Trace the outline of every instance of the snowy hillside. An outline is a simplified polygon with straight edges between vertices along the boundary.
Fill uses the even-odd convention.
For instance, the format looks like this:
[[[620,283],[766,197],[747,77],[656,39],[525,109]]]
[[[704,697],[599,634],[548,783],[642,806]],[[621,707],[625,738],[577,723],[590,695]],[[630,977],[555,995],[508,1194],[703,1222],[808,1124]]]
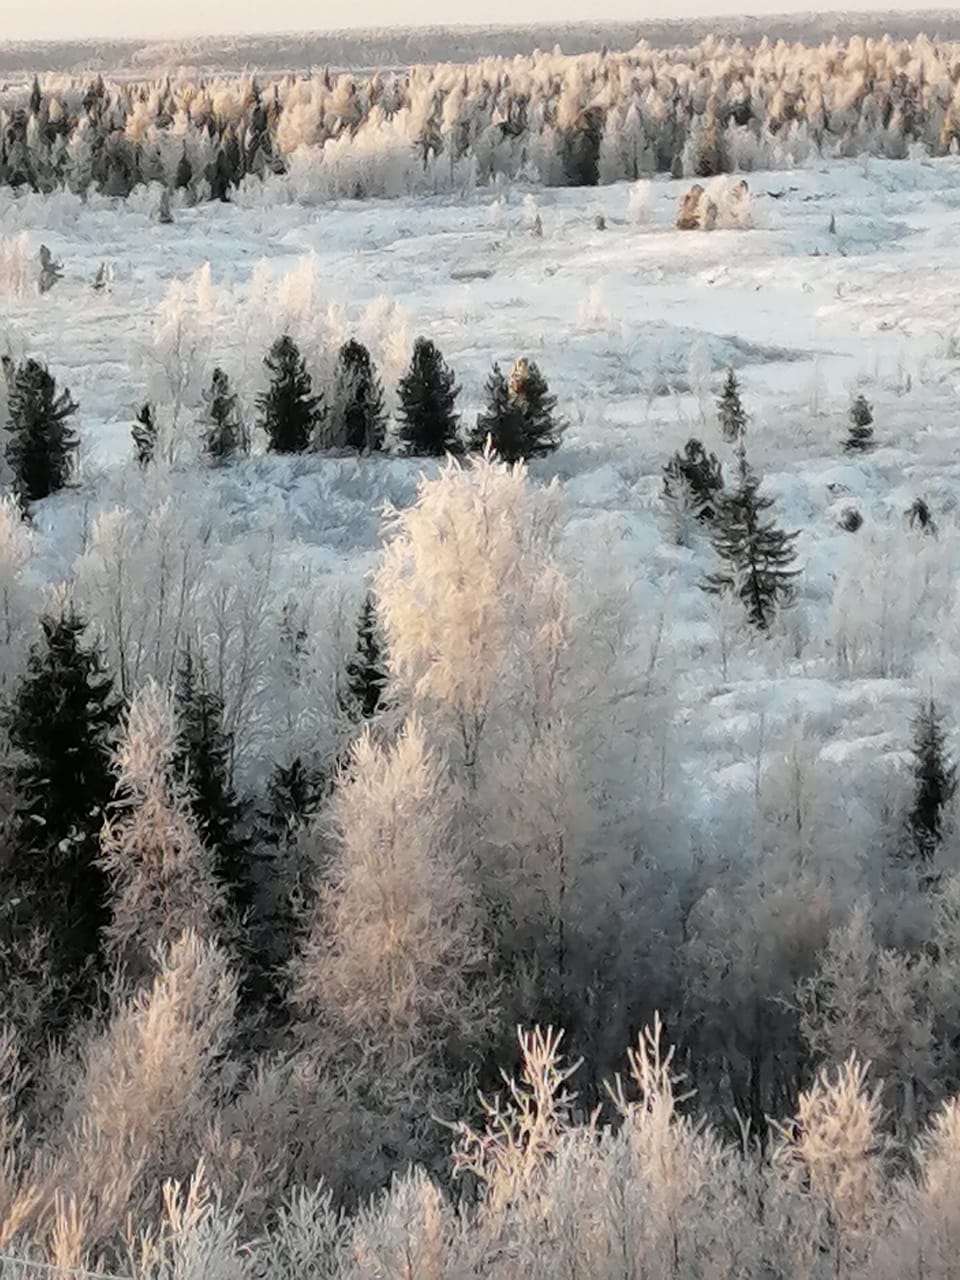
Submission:
[[[172,226],[157,226],[148,209],[97,199],[3,197],[0,226],[8,239],[25,230],[31,255],[43,241],[64,261],[64,280],[48,295],[6,293],[2,340],[13,357],[42,356],[80,403],[82,483],[76,492],[40,505],[41,564],[48,578],[70,577],[100,514],[117,504],[152,502],[132,461],[130,429],[139,405],[163,383],[165,327],[180,313],[200,344],[190,371],[193,400],[216,362],[242,387],[248,417],[263,382],[262,355],[284,327],[300,337],[320,377],[328,376],[331,353],[350,335],[367,338],[391,391],[419,333],[435,340],[462,381],[464,418],[476,416],[490,366],[528,353],[544,370],[570,424],[562,449],[536,473],[561,477],[573,509],[574,539],[612,539],[618,566],[634,580],[635,607],[652,634],[662,611],[666,620],[658,661],[673,698],[663,788],[688,811],[711,810],[752,779],[755,759],[795,715],[811,715],[822,747],[835,759],[865,751],[876,769],[905,749],[912,704],[932,681],[951,706],[960,695],[960,670],[943,632],[954,605],[958,478],[953,416],[960,383],[959,250],[960,163],[948,161],[842,163],[761,177],[753,187],[753,229],[684,234],[671,227],[681,183],[537,193],[544,237],[530,235],[531,197],[480,195],[466,202],[350,203],[308,211],[292,205],[260,210],[218,205],[179,210]],[[260,457],[213,476],[184,459],[165,481],[174,507],[211,525],[208,563],[257,552],[269,531],[277,560],[347,583],[353,595],[378,543],[378,507],[410,499],[420,463],[401,460]],[[719,452],[730,472],[733,455],[720,439],[713,402],[728,364],[742,372],[750,454],[785,528],[798,530],[803,569],[797,602],[773,641],[740,635],[723,676],[723,622],[697,583],[714,562],[705,536],[677,548],[659,498],[662,466],[691,435]],[[878,449],[860,459],[843,452],[849,402],[857,390],[873,401]],[[906,531],[904,514],[918,495],[926,498],[941,530],[936,542]],[[865,517],[859,533],[844,532],[838,516],[851,505]],[[113,280],[102,293],[91,287],[101,261]],[[178,303],[176,281],[191,281]]]

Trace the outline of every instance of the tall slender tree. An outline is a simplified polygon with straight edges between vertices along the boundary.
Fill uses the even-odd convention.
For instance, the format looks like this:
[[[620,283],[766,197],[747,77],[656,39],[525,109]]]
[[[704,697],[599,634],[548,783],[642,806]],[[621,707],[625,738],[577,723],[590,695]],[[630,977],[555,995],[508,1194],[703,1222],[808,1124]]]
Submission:
[[[323,397],[314,394],[312,380],[306,368],[304,359],[292,338],[285,334],[274,343],[264,361],[271,376],[270,387],[257,398],[261,425],[267,434],[271,451],[282,453],[300,453],[308,448],[315,430],[323,418]]]
[[[209,686],[205,664],[195,658],[189,646],[181,659],[177,684],[178,742],[173,764],[175,774],[185,780],[189,798],[189,807],[200,837],[213,853],[216,872],[237,910],[242,913],[252,904],[253,894],[249,842],[241,830],[242,811],[231,781],[232,736],[223,728],[223,702]]]
[[[399,411],[399,436],[407,453],[439,457],[463,454],[463,444],[459,435],[459,416],[456,411],[456,401],[460,391],[452,371],[433,342],[419,336],[415,342],[410,367],[398,385]]]
[[[58,393],[55,380],[44,365],[30,358],[14,370],[8,408],[10,424],[6,455],[14,473],[14,482],[23,500],[29,502],[41,499],[63,488],[71,476],[79,441],[68,420],[78,409],[67,388]]]
[[[206,407],[204,422],[203,446],[205,454],[216,464],[224,463],[239,455],[249,452],[249,439],[238,405],[238,395],[231,390],[228,375],[218,366],[213,371],[210,387],[204,392]]]
[[[382,450],[385,440],[386,418],[382,385],[368,350],[363,344],[351,339],[342,346],[339,352],[334,379],[334,402],[332,408],[332,428],[333,442],[360,452],[376,452]]]
[[[931,860],[943,837],[943,810],[955,794],[957,782],[956,768],[946,752],[946,736],[941,715],[932,699],[922,706],[914,722],[913,771],[915,782],[914,801],[909,817],[909,826],[917,855],[924,863]]]
[[[368,594],[362,607],[358,624],[356,652],[347,666],[347,689],[343,707],[351,719],[371,719],[381,707],[384,687],[387,678],[378,631],[376,610],[372,595]]]
[[[723,494],[718,503],[713,539],[714,549],[727,566],[723,572],[708,576],[703,585],[710,592],[736,591],[746,607],[749,620],[762,631],[769,627],[778,606],[790,597],[798,570],[794,568],[796,534],[787,534],[763,516],[773,507],[773,500],[759,494],[759,481],[748,465],[742,436],[738,451],[738,482],[736,488]]]
[[[740,391],[740,385],[732,366],[728,371],[721,395],[717,403],[718,415],[724,440],[733,444],[745,434],[747,422],[747,416],[743,407]]]
[[[57,617],[47,616],[41,620],[42,640],[32,649],[26,673],[9,712],[8,731],[15,754],[10,772],[17,799],[13,841],[13,879],[23,897],[23,922],[48,930],[65,974],[100,956],[100,934],[108,915],[108,885],[99,864],[99,835],[114,787],[110,756],[122,710],[98,650],[83,643],[86,623],[70,608]]]

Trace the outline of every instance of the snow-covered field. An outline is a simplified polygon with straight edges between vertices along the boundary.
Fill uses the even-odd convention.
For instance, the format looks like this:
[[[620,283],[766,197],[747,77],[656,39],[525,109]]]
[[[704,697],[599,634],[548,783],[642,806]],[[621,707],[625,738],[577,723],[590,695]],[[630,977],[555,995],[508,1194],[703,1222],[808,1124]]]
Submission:
[[[144,482],[133,461],[130,428],[137,406],[170,384],[172,332],[192,344],[180,427],[191,427],[197,388],[217,361],[238,381],[248,410],[262,382],[261,354],[280,331],[294,330],[321,377],[340,341],[354,333],[369,341],[390,393],[418,333],[434,338],[459,377],[464,419],[475,416],[491,364],[527,355],[538,361],[570,425],[559,453],[532,468],[537,477],[560,476],[570,500],[570,548],[588,548],[590,573],[627,576],[669,726],[643,764],[663,796],[704,817],[754,786],[758,753],[774,752],[795,715],[804,716],[825,759],[836,764],[855,754],[864,773],[859,797],[883,796],[909,742],[916,699],[933,691],[949,713],[960,711],[960,599],[957,595],[960,381],[960,161],[849,162],[751,178],[753,228],[688,234],[672,229],[681,183],[653,181],[639,197],[624,185],[584,190],[479,192],[466,198],[257,208],[212,203],[175,211],[174,225],[158,225],[149,192],[122,203],[0,194],[0,236],[27,235],[31,254],[44,242],[64,261],[64,278],[49,294],[0,292],[0,346],[44,359],[80,403],[81,471],[79,489],[39,505],[33,571],[52,583],[78,575],[80,600],[94,610],[99,513],[123,506],[146,520],[164,500],[169,523],[192,521],[206,530],[200,576],[249,563],[248,583],[316,610],[315,625],[330,625],[333,583],[356,595],[378,545],[381,506],[410,500],[421,463],[396,458],[256,457],[220,473],[204,471],[183,446],[171,473]],[[797,529],[803,569],[796,602],[771,638],[758,637],[698,588],[714,557],[703,536],[678,547],[659,501],[662,465],[692,435],[729,461],[712,404],[728,363],[742,374],[750,456],[785,528]],[[873,402],[878,449],[862,457],[843,454],[847,409],[855,389]],[[909,531],[904,513],[917,496],[926,497],[940,530],[936,539]],[[252,763],[275,707],[266,691],[258,714],[242,714]],[[863,512],[862,529],[844,533],[837,519],[847,505]],[[113,275],[108,291],[91,287],[101,261]],[[149,581],[133,607],[156,608]],[[544,236],[527,229],[536,199]],[[709,389],[702,374],[705,352],[713,369]]]

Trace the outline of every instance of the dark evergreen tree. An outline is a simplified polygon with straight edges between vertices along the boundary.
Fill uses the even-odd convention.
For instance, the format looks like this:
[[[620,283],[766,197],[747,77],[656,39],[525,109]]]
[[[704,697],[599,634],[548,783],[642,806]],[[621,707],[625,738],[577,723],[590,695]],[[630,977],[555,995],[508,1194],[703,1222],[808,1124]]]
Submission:
[[[510,398],[521,408],[524,420],[524,450],[522,456],[528,458],[548,455],[559,447],[563,426],[556,413],[556,397],[550,394],[547,383],[535,362],[522,358],[515,363],[509,381]]]
[[[108,883],[98,863],[100,833],[108,804],[115,790],[110,756],[122,709],[97,649],[82,644],[86,623],[70,609],[57,618],[46,616],[41,621],[43,640],[32,648],[26,673],[9,711],[8,730],[15,757],[10,772],[17,798],[13,835],[13,878],[22,900],[21,922],[27,930],[38,925],[49,932],[58,962],[68,975],[100,955],[100,931],[108,919]]]
[[[324,787],[322,777],[304,764],[303,760],[298,756],[288,765],[275,764],[270,777],[267,790],[268,808],[266,816],[267,827],[272,839],[278,842],[287,839],[313,816],[319,808]]]
[[[136,420],[131,432],[135,447],[137,461],[141,468],[147,467],[153,460],[155,453],[157,441],[157,427],[154,419],[152,406],[146,402],[137,413]]]
[[[487,405],[479,415],[469,443],[472,450],[483,450],[488,436],[499,458],[508,463],[550,454],[559,446],[562,425],[555,416],[556,399],[548,391],[547,385],[535,363],[521,360],[516,363],[508,383],[496,363],[487,381]]]
[[[204,663],[195,660],[188,647],[181,662],[177,680],[178,740],[174,763],[175,773],[186,780],[191,812],[202,840],[213,851],[218,877],[227,889],[234,905],[241,914],[251,906],[253,891],[249,842],[241,832],[241,809],[231,782],[232,737],[223,727],[223,702],[209,687]]]
[[[410,367],[398,385],[399,411],[399,436],[407,453],[441,457],[447,454],[458,455],[463,453],[463,445],[459,435],[459,416],[456,411],[456,401],[460,391],[453,373],[432,341],[419,336],[415,343]]]
[[[368,350],[363,344],[351,339],[342,346],[339,352],[335,375],[334,412],[336,419],[334,443],[363,452],[375,452],[383,449],[386,426],[386,418],[382,385],[374,367]]]
[[[798,570],[794,569],[796,533],[788,535],[763,516],[773,505],[773,499],[759,495],[759,482],[747,463],[743,441],[741,437],[738,462],[738,481],[736,489],[724,492],[718,499],[713,538],[714,549],[728,567],[724,572],[708,576],[703,585],[711,593],[734,590],[745,604],[750,622],[761,630],[768,628],[778,605],[789,598]]]
[[[237,394],[231,391],[228,375],[217,366],[213,371],[211,385],[204,393],[206,408],[203,444],[204,452],[215,463],[222,463],[249,451],[249,440],[239,411]]]
[[[935,536],[937,531],[937,526],[926,500],[919,496],[912,504],[908,512],[909,525],[911,529],[917,529],[924,534]]]
[[[45,366],[29,358],[15,369],[9,399],[9,439],[5,455],[13,470],[15,487],[25,502],[35,501],[62,489],[70,478],[79,441],[68,421],[78,408],[66,388],[58,394],[55,381]]]
[[[739,382],[732,367],[728,371],[723,390],[717,403],[719,419],[724,440],[734,444],[746,431],[747,417],[742,404]]]
[[[701,442],[691,438],[686,444],[683,453],[676,452],[663,469],[663,492],[665,497],[673,498],[680,487],[686,484],[697,505],[697,518],[703,522],[711,522],[714,517],[717,498],[724,486],[721,463],[716,455],[706,452]]]
[[[849,452],[870,450],[874,446],[872,425],[874,420],[871,407],[864,396],[860,393],[852,403],[849,414],[851,424],[848,437],[844,444],[844,449]]]
[[[500,457],[509,463],[523,458],[524,432],[525,424],[522,411],[511,396],[508,383],[499,366],[495,363],[486,383],[486,406],[478,415],[475,428],[470,434],[469,447],[474,451],[481,452],[485,447],[488,439]]]
[[[313,394],[312,380],[306,369],[304,360],[293,340],[286,334],[274,343],[264,362],[271,376],[270,387],[256,399],[260,414],[260,423],[268,437],[270,450],[281,453],[301,453],[309,447],[315,429],[323,419],[323,397]]]
[[[909,825],[917,856],[927,863],[931,860],[943,836],[943,811],[956,791],[956,769],[946,753],[946,738],[941,718],[934,703],[931,699],[923,706],[914,722],[913,771],[915,782],[914,802],[909,817]]]
[[[347,680],[347,692],[343,699],[343,708],[352,719],[371,719],[381,707],[384,687],[387,679],[378,633],[376,609],[372,596],[368,594],[362,607],[358,624],[356,651],[346,668]]]

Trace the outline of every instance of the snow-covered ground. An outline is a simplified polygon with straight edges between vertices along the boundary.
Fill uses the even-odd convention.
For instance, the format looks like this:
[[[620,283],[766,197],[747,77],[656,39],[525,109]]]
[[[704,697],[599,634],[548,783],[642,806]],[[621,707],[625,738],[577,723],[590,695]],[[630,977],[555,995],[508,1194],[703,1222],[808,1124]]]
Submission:
[[[153,502],[131,459],[130,424],[144,399],[161,397],[172,323],[182,320],[200,348],[191,358],[190,378],[221,362],[237,381],[249,409],[262,382],[259,357],[280,331],[294,329],[321,375],[338,343],[355,332],[369,341],[390,393],[418,333],[434,338],[461,380],[464,419],[475,416],[491,364],[527,355],[538,361],[570,425],[562,448],[534,474],[562,478],[571,503],[570,544],[614,547],[612,571],[630,574],[636,608],[660,642],[656,670],[672,725],[648,763],[675,799],[687,791],[689,814],[754,785],[757,752],[775,751],[794,715],[805,716],[824,758],[839,767],[852,755],[875,768],[878,799],[907,745],[916,699],[931,692],[960,715],[960,598],[957,594],[960,390],[960,161],[845,162],[780,174],[751,175],[753,229],[680,234],[672,225],[683,183],[649,183],[647,217],[638,221],[630,188],[481,192],[463,198],[254,208],[212,203],[175,211],[174,225],[158,225],[150,192],[122,203],[0,194],[0,236],[28,235],[31,253],[45,242],[64,263],[64,278],[49,294],[0,292],[0,345],[45,360],[78,400],[82,455],[81,488],[41,505],[36,569],[53,582],[79,572],[88,593],[98,512],[120,505],[146,513]],[[272,538],[268,583],[297,584],[282,564],[307,574],[311,593],[333,579],[359,584],[378,544],[380,507],[410,500],[421,464],[400,459],[258,458],[217,474],[184,460],[163,483],[177,518],[207,522],[209,563],[251,563]],[[803,570],[796,603],[773,638],[757,638],[698,588],[714,557],[704,537],[677,547],[659,501],[662,465],[692,435],[730,461],[712,409],[724,368],[740,370],[749,420],[749,454],[785,528],[797,529]],[[878,448],[865,456],[845,455],[846,414],[855,389],[873,402]],[[940,527],[936,540],[908,530],[904,512],[922,494]],[[858,533],[843,532],[837,516],[850,505],[865,516]],[[101,261],[113,271],[109,291],[91,288]],[[696,374],[706,352],[713,370],[709,395]],[[533,199],[540,210],[542,239],[528,231]],[[194,277],[178,304],[170,283]]]

